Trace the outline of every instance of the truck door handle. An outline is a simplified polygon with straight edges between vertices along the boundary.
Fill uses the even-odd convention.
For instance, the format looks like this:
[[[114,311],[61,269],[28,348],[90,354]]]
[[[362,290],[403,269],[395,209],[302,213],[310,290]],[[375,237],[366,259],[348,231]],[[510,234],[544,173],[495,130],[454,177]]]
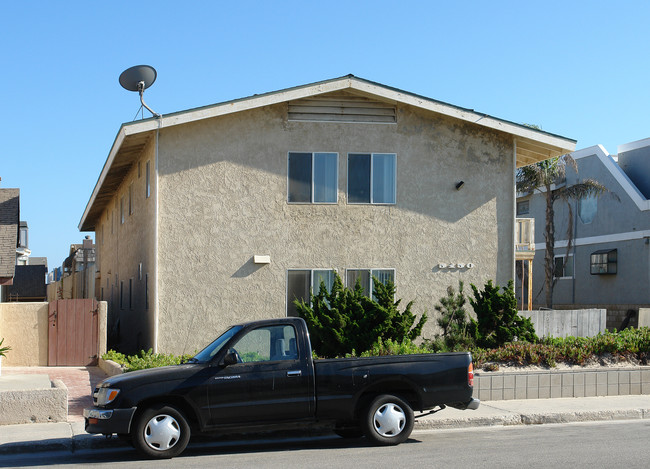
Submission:
[[[287,377],[292,377],[301,376],[301,370],[296,370],[294,371],[288,371],[287,373]]]

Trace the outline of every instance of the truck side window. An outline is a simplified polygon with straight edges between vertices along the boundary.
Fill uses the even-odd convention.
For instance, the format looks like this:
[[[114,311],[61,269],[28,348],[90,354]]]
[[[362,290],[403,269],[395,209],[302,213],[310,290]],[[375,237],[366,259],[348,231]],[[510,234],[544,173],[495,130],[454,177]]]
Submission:
[[[233,347],[238,353],[243,363],[248,363],[283,360],[294,360],[298,358],[296,342],[296,335],[294,327],[284,325],[282,326],[270,326],[258,328],[249,332],[238,341]]]

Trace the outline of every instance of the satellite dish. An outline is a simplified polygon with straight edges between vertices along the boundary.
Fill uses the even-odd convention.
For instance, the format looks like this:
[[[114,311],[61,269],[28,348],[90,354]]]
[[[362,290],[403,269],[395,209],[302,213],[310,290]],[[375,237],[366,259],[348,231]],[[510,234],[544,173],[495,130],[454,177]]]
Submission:
[[[144,90],[150,87],[155,81],[157,77],[157,73],[155,69],[148,65],[137,65],[129,68],[122,73],[119,78],[120,85],[125,89],[129,91],[139,92],[141,102],[142,106],[152,113],[154,117],[161,117],[161,115],[155,112],[144,103],[143,96]]]

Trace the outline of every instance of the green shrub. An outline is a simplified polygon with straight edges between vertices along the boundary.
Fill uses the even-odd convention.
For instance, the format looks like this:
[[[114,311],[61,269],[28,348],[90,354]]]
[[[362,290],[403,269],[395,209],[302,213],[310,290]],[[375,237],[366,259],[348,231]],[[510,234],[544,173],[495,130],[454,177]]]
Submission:
[[[467,301],[463,291],[463,282],[459,280],[459,288],[457,294],[450,285],[447,289],[447,296],[440,299],[440,304],[436,305],[435,309],[439,314],[437,322],[443,333],[436,335],[434,340],[429,343],[429,347],[437,351],[450,351],[467,350],[475,346],[477,331],[477,323],[467,313],[464,307]]]
[[[538,340],[532,323],[530,319],[519,316],[517,310],[517,305],[512,280],[502,290],[498,285],[494,286],[491,280],[487,283],[481,292],[475,285],[471,285],[474,298],[469,300],[477,317],[477,327],[476,342],[478,346],[486,348],[494,348],[514,341],[537,342]]]
[[[185,355],[177,356],[170,354],[153,353],[152,348],[147,351],[141,351],[135,355],[125,356],[124,354],[111,350],[102,356],[103,359],[115,361],[117,363],[124,366],[126,372],[150,368],[180,364],[194,355]]]
[[[355,350],[369,351],[379,339],[395,341],[401,343],[406,339],[414,340],[421,334],[422,328],[427,319],[426,313],[422,315],[416,324],[416,317],[411,311],[413,302],[409,302],[401,313],[398,308],[402,300],[394,301],[395,287],[389,280],[385,285],[373,276],[375,300],[366,296],[361,285],[358,281],[354,288],[345,288],[340,277],[337,273],[330,293],[322,282],[317,294],[310,293],[310,302],[295,300],[298,313],[307,323],[313,348],[320,357],[335,357],[350,354]]]
[[[431,353],[431,351],[425,347],[416,345],[410,339],[405,339],[401,342],[397,342],[390,339],[384,341],[380,339],[372,346],[370,350],[364,352],[359,356],[364,357],[380,356],[395,355],[405,355],[414,354]]]

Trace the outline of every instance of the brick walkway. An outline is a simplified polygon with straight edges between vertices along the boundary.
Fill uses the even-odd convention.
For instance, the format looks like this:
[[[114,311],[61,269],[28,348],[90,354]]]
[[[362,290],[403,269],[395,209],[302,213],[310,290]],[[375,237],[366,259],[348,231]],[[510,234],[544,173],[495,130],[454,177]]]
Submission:
[[[59,379],[65,384],[68,389],[68,421],[72,422],[77,421],[83,421],[83,409],[92,406],[92,392],[96,384],[108,376],[99,368],[91,366],[87,367],[12,367],[2,366],[2,375],[31,374],[44,374],[49,376],[50,380]]]

